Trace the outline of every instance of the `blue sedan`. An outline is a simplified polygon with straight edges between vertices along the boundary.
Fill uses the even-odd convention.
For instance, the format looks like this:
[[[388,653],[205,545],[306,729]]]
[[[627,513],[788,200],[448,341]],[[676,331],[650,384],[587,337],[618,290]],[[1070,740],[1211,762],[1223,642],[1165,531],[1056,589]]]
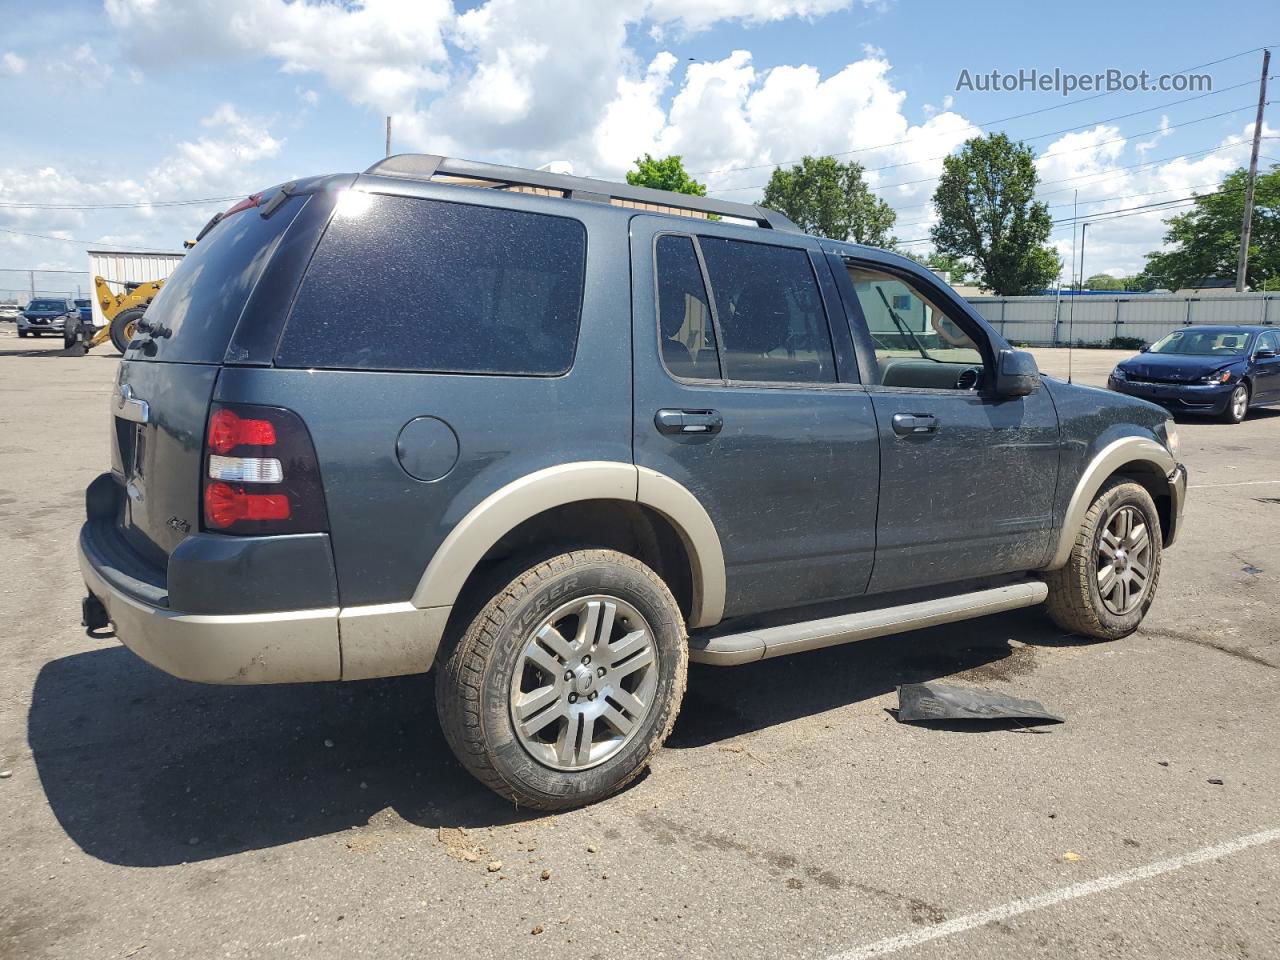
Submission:
[[[1138,355],[1117,365],[1108,379],[1109,389],[1158,403],[1173,413],[1217,415],[1231,423],[1241,423],[1250,407],[1280,404],[1280,330],[1267,326],[1190,326],[1168,334]]]

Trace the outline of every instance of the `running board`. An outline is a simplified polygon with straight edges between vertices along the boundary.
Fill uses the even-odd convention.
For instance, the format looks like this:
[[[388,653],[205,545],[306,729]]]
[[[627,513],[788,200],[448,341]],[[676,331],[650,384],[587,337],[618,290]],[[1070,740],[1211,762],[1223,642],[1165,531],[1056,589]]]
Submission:
[[[785,625],[716,636],[690,638],[690,661],[716,665],[729,666],[881,636],[909,631],[1039,604],[1047,598],[1047,585],[1041,580],[1030,580],[1008,585],[919,602]]]

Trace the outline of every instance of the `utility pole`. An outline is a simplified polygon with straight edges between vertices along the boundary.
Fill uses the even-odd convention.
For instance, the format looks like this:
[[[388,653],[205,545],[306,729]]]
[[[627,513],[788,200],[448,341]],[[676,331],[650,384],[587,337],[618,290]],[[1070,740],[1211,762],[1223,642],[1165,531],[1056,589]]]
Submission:
[[[1259,98],[1255,123],[1250,162],[1247,178],[1235,290],[1242,293],[1245,285],[1254,200],[1255,185],[1266,95],[1266,89],[1270,57],[1270,49],[1264,49],[1263,56]]]
[[[385,157],[389,157],[391,154],[391,137],[392,117],[388,115],[386,119]],[[1255,154],[1256,152],[1256,143],[1255,145]]]

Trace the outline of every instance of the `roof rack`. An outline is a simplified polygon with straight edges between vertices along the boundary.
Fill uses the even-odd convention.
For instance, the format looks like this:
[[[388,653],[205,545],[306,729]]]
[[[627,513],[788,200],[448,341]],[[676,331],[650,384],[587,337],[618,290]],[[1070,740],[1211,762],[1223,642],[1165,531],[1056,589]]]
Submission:
[[[438,177],[471,182],[472,185],[502,188],[530,188],[557,193],[566,198],[628,206],[634,204],[662,208],[662,212],[698,215],[714,215],[750,221],[761,227],[800,234],[800,228],[784,215],[762,206],[715,199],[589,178],[425,154],[398,154],[379,161],[368,168],[366,174],[425,180],[431,180]]]

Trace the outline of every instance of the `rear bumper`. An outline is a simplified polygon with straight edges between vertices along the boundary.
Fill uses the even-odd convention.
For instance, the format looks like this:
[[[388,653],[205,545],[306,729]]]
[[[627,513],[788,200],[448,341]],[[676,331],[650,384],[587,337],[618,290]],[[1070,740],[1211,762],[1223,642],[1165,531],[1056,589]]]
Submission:
[[[192,681],[226,684],[251,684],[335,680],[342,677],[337,608],[230,615],[188,614],[153,605],[128,593],[102,576],[83,531],[79,545],[79,565],[88,590],[102,602],[121,642],[141,658],[172,675]]]
[[[87,500],[91,519],[82,527],[78,547],[79,566],[89,593],[100,600],[120,642],[144,660],[182,679],[215,684],[262,684],[374,678],[424,672],[431,668],[452,607],[417,608],[408,602],[339,608],[335,583],[325,586],[332,573],[317,559],[328,555],[327,534],[245,539],[192,534],[169,558],[167,570],[154,570],[134,557],[114,534],[114,526],[93,514],[110,510],[114,491],[110,474],[91,484]],[[289,589],[286,571],[312,584],[304,589]]]

